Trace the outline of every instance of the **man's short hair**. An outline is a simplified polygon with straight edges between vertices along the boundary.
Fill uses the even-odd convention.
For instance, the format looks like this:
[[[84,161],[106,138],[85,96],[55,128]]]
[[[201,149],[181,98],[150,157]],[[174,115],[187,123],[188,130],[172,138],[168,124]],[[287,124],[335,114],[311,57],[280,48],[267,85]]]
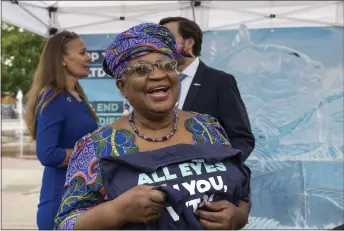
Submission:
[[[159,24],[161,25],[165,25],[172,22],[177,22],[179,30],[178,28],[179,33],[183,39],[188,39],[192,38],[194,40],[194,44],[192,50],[193,54],[196,56],[200,56],[201,52],[203,36],[201,28],[193,21],[183,17],[168,17],[160,20]]]

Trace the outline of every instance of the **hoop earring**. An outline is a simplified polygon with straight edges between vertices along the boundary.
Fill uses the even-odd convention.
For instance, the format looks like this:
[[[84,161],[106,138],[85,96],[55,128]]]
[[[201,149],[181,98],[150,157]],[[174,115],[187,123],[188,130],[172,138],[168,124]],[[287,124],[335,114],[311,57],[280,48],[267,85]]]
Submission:
[[[131,113],[129,111],[130,107],[130,106],[127,101],[124,103],[124,107],[123,116],[127,116]]]

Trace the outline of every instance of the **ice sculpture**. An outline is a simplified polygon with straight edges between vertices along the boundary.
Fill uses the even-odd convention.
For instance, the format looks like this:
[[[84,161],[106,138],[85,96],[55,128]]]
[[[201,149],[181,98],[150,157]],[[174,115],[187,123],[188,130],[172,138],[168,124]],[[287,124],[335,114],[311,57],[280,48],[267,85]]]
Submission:
[[[331,228],[344,223],[343,166],[344,157],[343,134],[344,123],[343,100],[343,66],[335,70],[328,70],[319,62],[312,59],[304,53],[288,47],[272,44],[256,44],[252,39],[249,31],[245,25],[241,25],[232,40],[218,32],[212,32],[208,42],[208,54],[201,57],[207,64],[232,74],[236,77],[241,94],[248,111],[252,127],[256,140],[256,146],[254,151],[247,162],[253,172],[252,187],[253,208],[248,229],[309,228]]]

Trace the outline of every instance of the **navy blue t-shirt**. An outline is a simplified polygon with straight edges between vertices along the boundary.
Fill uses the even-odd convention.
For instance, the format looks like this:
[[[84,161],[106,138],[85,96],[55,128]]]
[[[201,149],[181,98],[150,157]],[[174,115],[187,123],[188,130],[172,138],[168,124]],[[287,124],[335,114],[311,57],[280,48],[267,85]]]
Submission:
[[[172,146],[156,150],[144,152],[140,152],[133,155],[119,156],[111,156],[103,157],[100,161],[100,165],[104,187],[109,200],[114,199],[128,190],[138,185],[146,185],[157,186],[157,190],[163,191],[167,196],[167,207],[163,210],[160,219],[149,224],[127,224],[121,229],[202,229],[198,219],[194,214],[198,209],[204,209],[204,201],[212,201],[227,200],[238,207],[240,200],[248,201],[250,198],[250,182],[251,172],[241,161],[241,151],[230,147],[207,144],[199,144],[195,145],[185,144],[179,144]],[[160,186],[164,184],[168,186]]]

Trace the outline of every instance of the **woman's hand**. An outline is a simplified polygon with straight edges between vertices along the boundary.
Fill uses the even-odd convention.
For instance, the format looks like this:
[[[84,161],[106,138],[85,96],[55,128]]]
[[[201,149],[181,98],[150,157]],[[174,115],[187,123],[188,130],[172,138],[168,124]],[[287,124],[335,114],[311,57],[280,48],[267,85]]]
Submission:
[[[74,150],[72,149],[66,149],[66,155],[64,161],[58,166],[61,167],[66,167],[69,163],[69,161]]]
[[[127,223],[147,223],[159,218],[161,209],[165,207],[164,203],[165,201],[165,194],[157,190],[153,190],[153,187],[141,185],[133,188],[122,194],[114,200],[107,201],[87,210],[79,216],[75,223],[74,229],[89,229],[87,230],[96,229],[119,229]]]
[[[218,230],[233,229],[237,230],[242,228],[246,225],[248,218],[248,214],[243,213],[240,209],[228,201],[223,200],[216,202],[205,202],[205,206],[210,212],[199,210],[196,213],[200,220],[201,225],[206,229]]]
[[[155,220],[159,218],[161,210],[165,207],[165,201],[166,197],[164,193],[157,190],[153,190],[152,186],[141,185],[133,188],[124,193],[117,198],[117,202],[120,207],[122,211],[121,216],[125,223],[131,222],[132,223],[147,223]]]

